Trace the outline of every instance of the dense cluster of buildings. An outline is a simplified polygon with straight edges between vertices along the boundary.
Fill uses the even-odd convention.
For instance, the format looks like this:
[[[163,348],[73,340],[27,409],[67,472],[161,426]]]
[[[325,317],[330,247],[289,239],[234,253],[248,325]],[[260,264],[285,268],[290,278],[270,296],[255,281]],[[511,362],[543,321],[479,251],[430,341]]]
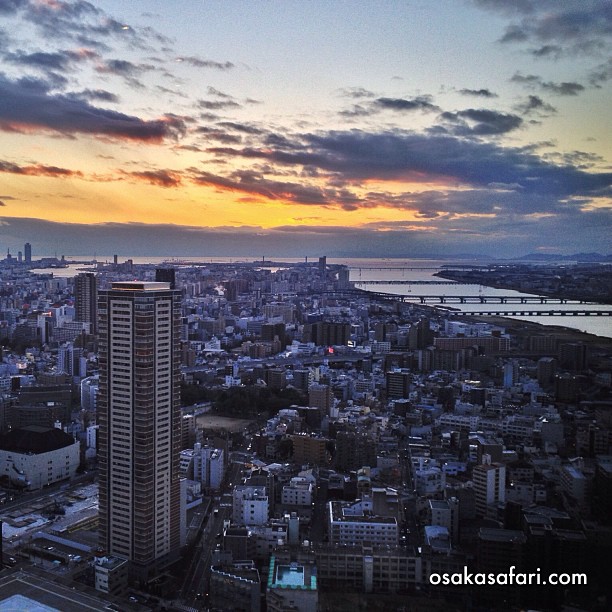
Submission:
[[[66,480],[84,469],[96,471],[99,485],[98,550],[93,566],[96,589],[113,596],[125,596],[128,582],[145,589],[191,554],[200,537],[211,554],[203,581],[209,608],[259,610],[265,601],[268,610],[316,610],[328,594],[341,591],[429,598],[488,606],[501,601],[508,607],[573,605],[583,610],[609,596],[604,567],[612,547],[612,355],[607,349],[555,332],[522,333],[483,321],[456,321],[448,311],[373,297],[352,287],[345,267],[328,265],[324,257],[313,264],[227,264],[160,266],[127,263],[97,264],[66,278],[32,271],[31,246],[22,258],[7,258],[0,266],[0,485],[30,492]],[[561,589],[520,589],[491,584],[477,589],[433,584],[430,576],[465,571],[504,573],[511,565],[522,571],[586,572],[588,585]],[[223,395],[230,416],[248,418],[251,425],[235,435],[201,429],[197,418]],[[249,390],[293,399],[279,410],[247,404]],[[214,398],[210,404],[182,405],[180,392]],[[201,531],[223,509],[227,518],[216,533]],[[207,509],[200,529],[190,529],[193,514]],[[239,463],[238,478],[228,483],[228,473]]]

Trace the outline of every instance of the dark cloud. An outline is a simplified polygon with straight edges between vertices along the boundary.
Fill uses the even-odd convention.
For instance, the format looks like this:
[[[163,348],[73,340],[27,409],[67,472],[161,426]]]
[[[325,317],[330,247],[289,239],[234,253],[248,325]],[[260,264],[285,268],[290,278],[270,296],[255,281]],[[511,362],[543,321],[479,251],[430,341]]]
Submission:
[[[556,45],[552,45],[548,44],[540,47],[531,51],[532,55],[535,57],[547,58],[558,59],[562,56],[563,50],[562,46]]]
[[[374,98],[375,94],[372,92],[361,87],[351,87],[349,88],[344,88],[339,91],[340,95],[344,97],[355,99],[361,99]]]
[[[558,166],[522,149],[499,146],[493,143],[466,139],[448,135],[430,135],[398,130],[376,133],[353,130],[305,134],[291,142],[289,147],[241,148],[220,148],[208,150],[226,157],[239,157],[264,161],[270,164],[315,168],[339,178],[346,184],[357,181],[380,180],[429,182],[437,180],[452,186],[472,187],[463,192],[466,198],[474,197],[474,189],[483,190],[482,194],[491,200],[491,196],[498,197],[497,188],[492,195],[490,185],[513,185],[520,191],[523,204],[518,199],[513,205],[526,206],[542,197],[541,206],[552,208],[563,205],[563,200],[575,196],[611,195],[612,173],[597,173],[585,172],[570,166]]]
[[[533,95],[529,95],[527,99],[516,107],[518,111],[525,115],[535,114],[539,116],[547,116],[557,113],[557,109],[551,105],[543,101],[539,96]]]
[[[367,107],[367,108],[361,105],[353,105],[352,108],[343,110],[338,113],[345,117],[349,118],[362,117],[367,116],[378,113],[380,109],[373,109],[372,106]]]
[[[204,126],[196,128],[195,132],[201,134],[205,135],[207,139],[214,140],[226,144],[239,144],[242,142],[242,138],[234,134],[231,134],[225,131],[209,127]]]
[[[43,176],[55,178],[63,178],[75,176],[82,176],[81,172],[59,167],[39,164],[24,166],[5,161],[0,161],[0,173],[6,173],[30,176]]]
[[[471,136],[500,135],[518,129],[522,124],[522,119],[517,115],[502,113],[495,111],[483,109],[467,109],[462,111],[442,113],[440,117],[445,122],[450,123],[449,131],[455,134],[465,136]]]
[[[136,64],[127,60],[117,59],[110,59],[99,63],[96,67],[96,72],[103,74],[111,74],[121,77],[130,85],[137,88],[145,87],[139,79],[145,73],[155,70],[155,66],[148,64]]]
[[[227,71],[232,69],[236,66],[231,62],[227,61],[225,62],[221,62],[210,60],[202,59],[196,56],[186,56],[177,58],[176,62],[184,62],[198,68],[214,69],[222,71]]]
[[[213,87],[209,86],[208,88],[207,86],[207,91],[208,95],[214,96],[223,99],[227,100],[231,100],[236,99],[232,96],[221,91]]]
[[[241,171],[233,174],[229,177],[216,176],[208,172],[197,172],[193,177],[194,182],[201,185],[211,186],[256,195],[272,200],[281,200],[294,203],[306,204],[327,205],[333,201],[325,191],[318,187],[266,179],[260,174],[250,171]]]
[[[54,132],[67,135],[84,134],[119,139],[137,140],[144,142],[158,142],[168,138],[175,138],[185,133],[185,121],[178,117],[169,115],[153,120],[146,120],[114,111],[93,106],[86,101],[63,95],[56,95],[49,93],[49,83],[35,79],[22,79],[18,81],[12,81],[0,74],[0,129],[6,131],[23,131],[38,130],[42,132]]]
[[[534,75],[524,75],[517,72],[510,79],[511,82],[513,82],[530,87],[536,87],[540,85],[542,81],[541,77]]]
[[[74,224],[3,216],[0,220],[4,233],[13,240],[6,244],[14,251],[36,238],[36,252],[50,254],[57,252],[69,256],[78,256],[84,253],[117,254],[121,257],[144,256],[207,256],[252,257],[254,253],[265,253],[280,257],[295,257],[327,255],[333,257],[410,257],[440,255],[450,257],[467,252],[497,257],[511,257],[532,252],[538,247],[550,247],[567,254],[587,248],[609,253],[609,211],[590,211],[578,214],[569,213],[558,217],[508,218],[502,225],[492,219],[467,218],[463,219],[439,217],[403,224],[394,223],[380,224],[365,228],[307,225],[268,228],[244,226],[209,228],[163,224],[120,223]]]
[[[462,89],[458,91],[463,95],[475,96],[477,97],[492,98],[499,97],[488,89]]]
[[[78,99],[93,101],[98,101],[116,103],[120,101],[119,97],[115,94],[106,90],[98,89],[93,90],[91,89],[86,89],[79,92],[74,92],[67,94]]]
[[[533,52],[535,56],[557,58],[562,55],[575,54],[598,55],[609,49],[612,32],[612,3],[600,0],[561,1],[555,0],[473,0],[477,6],[503,13],[513,19],[501,39],[501,43],[520,43],[524,42],[541,43]]]
[[[612,79],[612,59],[609,59],[606,63],[601,64],[591,71],[589,78],[589,82],[595,87],[601,87],[603,83],[604,83]]]
[[[171,187],[177,187],[181,185],[181,176],[178,172],[160,169],[158,170],[150,170],[129,172],[119,171],[123,174],[130,177],[156,186],[168,188]]]
[[[520,73],[515,73],[509,81],[518,83],[532,89],[537,88],[561,96],[575,96],[585,90],[584,86],[576,82],[564,82],[558,83],[551,81],[546,81],[536,75],[524,75]]]
[[[72,60],[69,56],[64,53],[58,52],[53,53],[43,52],[24,53],[23,52],[4,53],[4,60],[18,65],[44,69],[67,70]]]
[[[255,127],[251,125],[247,124],[232,122],[219,122],[217,125],[224,128],[240,132],[251,135],[260,135],[264,133],[262,129]]]
[[[545,90],[549,91],[558,95],[569,96],[574,96],[581,92],[585,89],[583,85],[575,82],[565,82],[559,83],[549,82],[545,82],[541,84]]]
[[[384,97],[376,99],[373,104],[381,108],[400,112],[405,111],[413,111],[417,110],[430,111],[440,111],[439,107],[432,103],[430,96],[420,96],[411,99],[397,98],[390,98]]]
[[[227,99],[229,100],[206,101],[208,100],[198,100],[197,105],[201,108],[209,110],[219,110],[231,108],[239,108],[242,106],[234,100]]]
[[[19,10],[23,8],[28,4],[29,0],[0,0],[0,14],[9,15],[16,13]]]

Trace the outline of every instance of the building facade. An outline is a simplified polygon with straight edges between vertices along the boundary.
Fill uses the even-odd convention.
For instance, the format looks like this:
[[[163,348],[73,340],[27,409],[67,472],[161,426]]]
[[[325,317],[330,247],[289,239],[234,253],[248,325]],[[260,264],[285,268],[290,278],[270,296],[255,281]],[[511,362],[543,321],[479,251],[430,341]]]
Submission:
[[[99,462],[100,544],[107,554],[123,557],[129,560],[132,579],[147,580],[175,557],[180,543],[180,496],[179,473],[180,427],[180,293],[172,290],[168,283],[138,282],[114,282],[111,289],[99,292],[100,374],[98,404],[99,436]]]

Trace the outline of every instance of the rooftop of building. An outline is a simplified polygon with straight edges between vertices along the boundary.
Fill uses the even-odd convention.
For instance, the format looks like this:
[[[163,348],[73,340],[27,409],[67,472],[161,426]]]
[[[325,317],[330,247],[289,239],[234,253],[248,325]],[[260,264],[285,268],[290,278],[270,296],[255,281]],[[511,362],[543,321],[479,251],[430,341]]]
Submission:
[[[345,514],[345,510],[352,506],[353,504],[337,501],[330,501],[329,505],[333,522],[342,522],[353,523],[357,522],[370,523],[376,523],[397,524],[397,520],[393,517],[387,517],[376,515],[367,511],[363,514]]]
[[[445,500],[429,500],[429,505],[431,509],[442,510],[447,510],[449,509],[449,505],[447,501]]]
[[[211,572],[232,578],[259,585],[260,579],[258,570],[251,564],[250,566],[245,563],[240,563],[238,562],[230,565],[216,566],[211,567]]]
[[[526,542],[526,537],[523,532],[515,530],[507,530],[503,529],[482,527],[479,531],[479,539],[488,541],[500,543],[504,542],[508,543],[519,542]]]
[[[317,578],[316,567],[314,564],[293,562],[287,563],[278,561],[276,557],[272,555],[270,562],[268,580],[268,589],[286,589],[317,590]]]
[[[75,442],[74,437],[57,428],[50,428],[37,425],[30,425],[25,427],[14,429],[0,436],[0,450],[23,454],[40,454],[57,450],[73,445]]]
[[[112,283],[112,290],[131,291],[159,291],[163,290],[166,291],[171,290],[170,283],[166,282],[140,281],[116,281]]]
[[[86,610],[94,612],[109,611],[109,600],[100,598],[23,571],[18,572],[11,573],[0,578],[0,612],[12,612],[16,610],[23,612],[82,612]]]
[[[114,556],[106,556],[102,557],[97,557],[95,560],[95,565],[112,571],[123,565],[127,563],[127,560],[123,558]]]

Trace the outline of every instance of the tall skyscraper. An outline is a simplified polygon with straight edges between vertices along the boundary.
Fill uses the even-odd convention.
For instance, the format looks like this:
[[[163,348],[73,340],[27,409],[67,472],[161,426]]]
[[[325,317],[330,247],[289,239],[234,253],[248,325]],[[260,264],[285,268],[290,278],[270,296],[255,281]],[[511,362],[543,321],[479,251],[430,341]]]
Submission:
[[[131,575],[135,580],[145,580],[158,573],[165,565],[176,557],[180,543],[180,496],[179,473],[180,435],[180,292],[171,290],[167,282],[113,282],[111,289],[99,292],[99,362],[100,378],[98,402],[99,434],[99,506],[100,543],[107,553],[126,558],[130,561]]]
[[[32,255],[31,244],[29,243],[25,243],[24,247],[24,251],[25,263],[29,264],[32,260]]]
[[[91,273],[81,273],[74,277],[75,289],[75,299],[76,321],[87,322],[91,324],[90,333],[97,333],[97,280],[95,274]]]

